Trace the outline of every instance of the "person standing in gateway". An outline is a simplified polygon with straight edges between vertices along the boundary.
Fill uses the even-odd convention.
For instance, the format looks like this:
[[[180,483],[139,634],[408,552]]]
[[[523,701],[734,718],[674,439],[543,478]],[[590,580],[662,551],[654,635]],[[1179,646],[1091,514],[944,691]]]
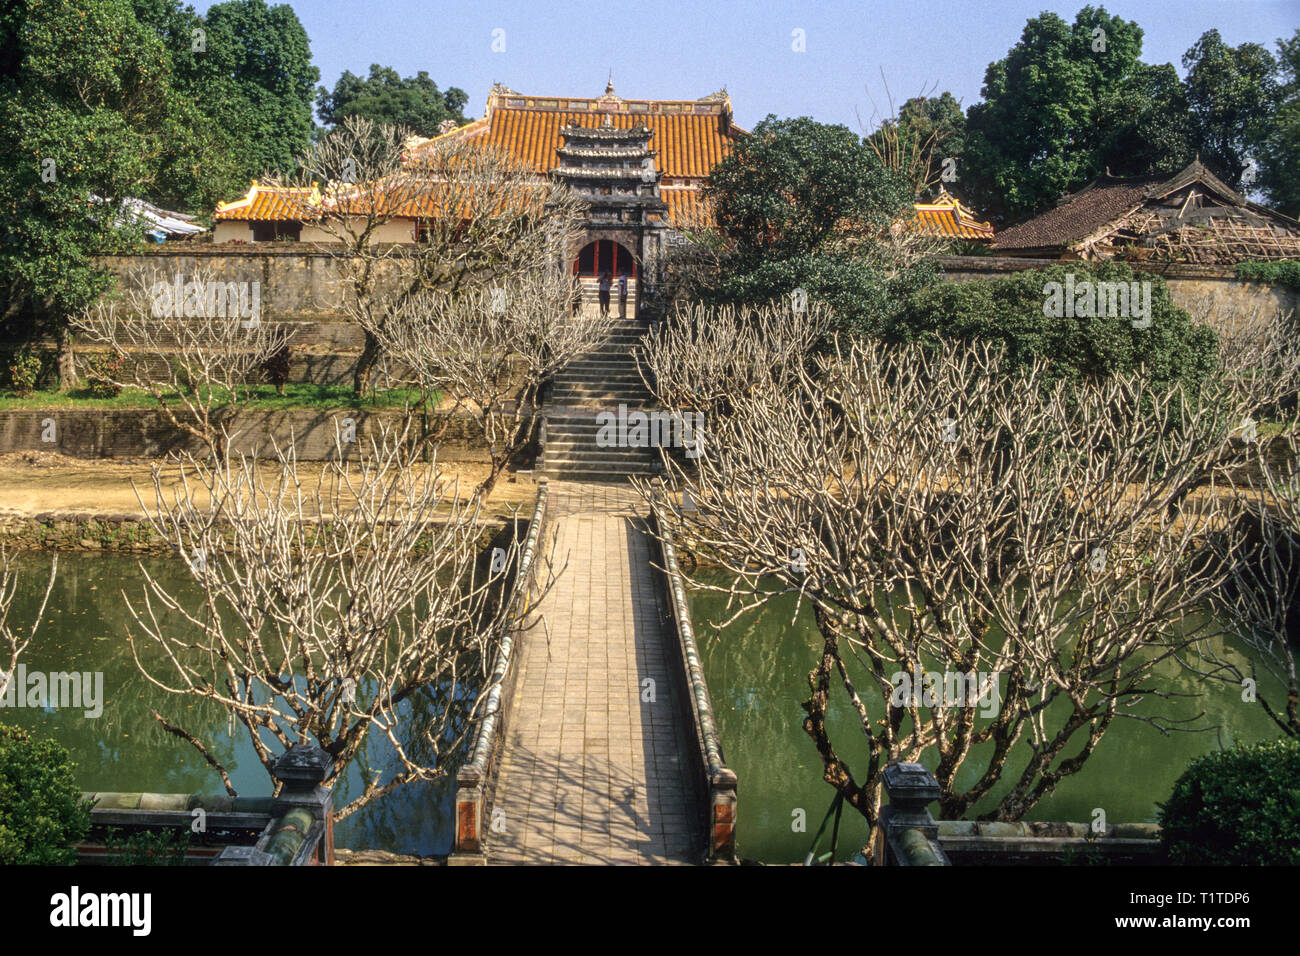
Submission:
[[[610,271],[606,270],[600,274],[598,286],[600,313],[601,317],[608,317],[610,309],[612,278]]]
[[[625,318],[627,314],[628,278],[627,273],[621,273],[618,282],[618,290],[620,305],[620,318]]]

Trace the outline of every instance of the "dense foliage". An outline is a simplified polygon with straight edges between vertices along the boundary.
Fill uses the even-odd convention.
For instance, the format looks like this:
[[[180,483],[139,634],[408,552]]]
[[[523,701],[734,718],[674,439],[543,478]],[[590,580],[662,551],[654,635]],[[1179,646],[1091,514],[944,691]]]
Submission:
[[[1270,202],[1287,215],[1300,219],[1300,29],[1291,38],[1278,40],[1278,60],[1282,78],[1278,91],[1278,107],[1258,147],[1259,161],[1259,184]]]
[[[1130,371],[1144,365],[1155,383],[1196,385],[1215,367],[1216,337],[1210,328],[1193,323],[1188,313],[1173,304],[1163,278],[1144,275],[1135,276],[1127,264],[1109,263],[1094,266],[1072,263],[985,279],[927,285],[910,292],[894,315],[874,331],[892,341],[938,344],[942,340],[991,340],[1005,343],[1012,367],[1023,367],[1037,357],[1049,358],[1058,375],[1074,379]],[[1047,283],[1065,283],[1070,272],[1076,288],[1084,282],[1151,282],[1149,327],[1140,328],[1128,317],[1058,317],[1046,314]]]
[[[1108,14],[1104,7],[1084,6],[1071,24],[1050,11],[1031,19],[1007,56],[987,66],[981,100],[967,110],[963,150],[957,157],[961,188],[980,211],[1009,220],[1024,218],[1050,205],[1063,193],[1077,190],[1108,168],[1113,175],[1130,176],[1173,173],[1197,156],[1232,188],[1259,188],[1284,211],[1295,216],[1300,206],[1300,83],[1296,81],[1300,30],[1290,39],[1278,39],[1278,57],[1256,42],[1229,47],[1215,29],[1205,32],[1181,59],[1187,76],[1181,80],[1172,64],[1154,65],[1141,61],[1143,32],[1137,23]]]
[[[348,116],[362,116],[378,122],[409,128],[422,137],[438,134],[439,125],[449,119],[462,126],[466,121],[462,112],[468,97],[463,90],[452,86],[443,93],[424,70],[413,77],[402,78],[393,68],[372,64],[368,77],[359,77],[346,70],[330,92],[321,86],[317,93],[317,107],[320,118],[327,127],[335,125]]]
[[[895,285],[917,280],[909,270],[897,270],[883,239],[892,224],[910,207],[910,187],[903,177],[884,167],[875,152],[847,127],[819,123],[807,117],[784,119],[768,116],[738,143],[734,152],[714,166],[707,188],[727,251],[714,290],[701,290],[717,302],[759,303],[785,297],[802,288],[808,298],[831,305],[847,329],[860,330],[890,307]]]
[[[1242,262],[1235,265],[1235,272],[1238,278],[1280,285],[1296,291],[1300,291],[1300,260],[1284,260],[1282,261],[1262,261]]]
[[[269,171],[288,170],[311,137],[313,96],[320,72],[312,65],[309,38],[292,8],[286,4],[268,5],[262,0],[229,0],[211,5],[202,17],[178,0],[132,0],[138,20],[157,34],[165,47],[174,84],[200,106],[204,119],[218,132],[221,158],[230,164],[231,171],[220,198],[225,199],[246,189],[250,181]],[[206,201],[195,208],[207,212],[213,203]]]
[[[83,800],[73,774],[75,767],[66,750],[53,739],[37,740],[21,729],[0,724],[0,865],[70,865],[75,862],[74,844],[85,837],[90,825],[89,806]]]
[[[1161,805],[1159,820],[1163,829],[1162,839],[1171,863],[1178,865],[1300,865],[1300,741],[1284,739],[1212,752],[1193,761],[1176,783],[1168,801]]]

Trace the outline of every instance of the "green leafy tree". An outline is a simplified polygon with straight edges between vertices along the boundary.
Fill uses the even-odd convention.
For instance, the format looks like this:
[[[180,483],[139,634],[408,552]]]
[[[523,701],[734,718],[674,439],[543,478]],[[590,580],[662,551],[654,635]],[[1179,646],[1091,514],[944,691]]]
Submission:
[[[1171,174],[1183,169],[1195,156],[1194,127],[1182,82],[1172,64],[1154,65],[1139,63],[1125,81],[1101,99],[1097,110],[1096,127],[1099,131],[1099,162],[1116,176],[1138,176],[1158,173]]]
[[[1080,10],[1072,26],[1051,12],[1027,21],[1020,40],[1003,59],[988,65],[982,90],[983,101],[972,106],[967,115],[970,140],[968,160],[964,165],[978,205],[1018,217],[1053,202],[1061,193],[1082,185],[1102,170],[1097,149],[1097,110],[1138,68],[1142,32],[1137,24],[1089,6]]]
[[[75,844],[84,838],[90,827],[90,806],[83,798],[74,776],[75,767],[66,749],[52,739],[37,740],[19,728],[0,725],[0,865],[71,865],[76,862]]]
[[[332,92],[322,87],[317,90],[317,106],[320,118],[326,126],[333,127],[348,116],[360,116],[382,123],[405,127],[422,136],[436,135],[440,124],[449,119],[455,120],[459,126],[466,121],[462,111],[467,102],[467,94],[462,90],[452,86],[442,93],[424,70],[413,77],[403,78],[393,68],[372,64],[368,77],[359,77],[346,70],[336,83]]]
[[[210,147],[193,104],[171,87],[166,52],[157,36],[139,24],[127,0],[24,0],[0,13],[0,49],[5,49],[5,72],[0,78],[0,303],[5,339],[24,339],[39,333],[55,333],[61,346],[60,380],[70,383],[65,317],[98,297],[109,285],[107,273],[95,264],[95,255],[128,249],[141,235],[139,224],[122,223],[118,206],[124,197],[202,196],[208,181]]]
[[[873,150],[845,126],[821,124],[807,117],[783,119],[768,115],[711,172],[706,191],[714,205],[716,221],[727,248],[712,300],[755,304],[790,295],[797,290],[834,308],[845,328],[860,328],[875,314],[887,307],[891,283],[898,281],[897,263],[889,257],[889,226],[910,208],[911,185],[904,176],[886,168]]]
[[[1278,107],[1259,144],[1257,153],[1260,169],[1259,184],[1272,204],[1287,215],[1300,218],[1300,29],[1290,39],[1278,39],[1278,61],[1282,75],[1278,93]]]
[[[1003,59],[988,65],[982,90],[983,101],[968,110],[968,142],[963,180],[977,206],[1017,219],[1051,204],[1063,193],[1080,188],[1109,166],[1116,175],[1172,170],[1190,158],[1187,111],[1173,67],[1153,67],[1140,61],[1143,32],[1137,23],[1109,14],[1104,7],[1084,6],[1070,25],[1053,12],[1028,20],[1020,40]]]
[[[1232,187],[1240,188],[1252,145],[1264,139],[1279,100],[1277,79],[1278,63],[1265,47],[1254,43],[1244,43],[1235,48],[1227,46],[1216,29],[1205,32],[1183,56],[1186,95],[1195,125],[1196,143],[1202,160]]]
[[[198,106],[220,139],[218,150],[234,163],[223,197],[228,199],[233,188],[243,192],[249,181],[269,171],[290,171],[294,158],[307,146],[313,129],[313,94],[320,73],[311,63],[310,40],[292,8],[286,4],[269,6],[262,0],[230,0],[210,6],[203,17],[177,0],[132,0],[138,18],[156,34],[166,49],[176,87]]]

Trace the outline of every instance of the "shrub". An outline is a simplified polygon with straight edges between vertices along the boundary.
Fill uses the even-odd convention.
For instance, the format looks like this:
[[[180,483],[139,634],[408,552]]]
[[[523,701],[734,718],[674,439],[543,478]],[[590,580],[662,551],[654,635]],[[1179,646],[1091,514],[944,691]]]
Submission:
[[[1242,262],[1235,265],[1235,272],[1238,278],[1248,280],[1280,285],[1295,291],[1300,291],[1300,261],[1295,260],[1277,261]]]
[[[1193,761],[1179,778],[1168,801],[1161,805],[1159,817],[1163,830],[1162,839],[1171,864],[1180,865],[1300,865],[1300,740],[1284,739],[1212,752]]]
[[[90,826],[90,805],[83,798],[73,774],[75,766],[62,746],[52,739],[36,740],[19,728],[0,725],[0,865],[71,865],[76,859],[74,844],[83,839]]]
[[[1188,313],[1171,303],[1165,281],[1158,276],[1136,275],[1123,263],[1070,263],[986,279],[921,286],[908,295],[899,313],[878,330],[888,340],[939,344],[941,340],[986,340],[1004,342],[1012,367],[1026,365],[1036,357],[1049,358],[1058,376],[1077,379],[1129,371],[1145,366],[1156,385],[1181,383],[1193,388],[1215,368],[1217,341],[1213,330],[1193,323]],[[1049,281],[1065,285],[1070,272],[1076,289],[1081,283],[1151,281],[1150,327],[1136,328],[1130,317],[1056,317],[1045,314],[1046,288]]]
[[[275,386],[277,394],[285,395],[285,386],[290,376],[292,355],[290,346],[286,344],[270,355],[263,362],[261,368],[267,381]]]
[[[43,368],[41,357],[27,348],[18,350],[13,356],[8,369],[8,376],[11,388],[20,395],[27,395],[36,388],[40,380]]]
[[[85,378],[88,392],[95,398],[113,398],[121,394],[122,388],[115,380],[120,379],[124,364],[121,358],[111,355],[96,355],[87,361]]]

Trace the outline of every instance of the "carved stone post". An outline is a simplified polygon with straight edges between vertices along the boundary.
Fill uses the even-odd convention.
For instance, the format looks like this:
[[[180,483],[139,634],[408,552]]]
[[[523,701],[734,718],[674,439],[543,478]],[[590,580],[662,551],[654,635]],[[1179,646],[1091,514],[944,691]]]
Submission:
[[[274,816],[281,817],[296,809],[305,810],[324,827],[324,833],[318,849],[317,860],[321,865],[333,865],[334,851],[333,822],[333,789],[322,785],[322,781],[328,777],[333,765],[332,757],[314,745],[298,744],[290,747],[275,764],[274,775],[283,785],[280,793],[273,804],[272,812]]]
[[[881,810],[877,827],[875,856],[878,865],[905,866],[947,866],[952,865],[938,843],[938,824],[929,811],[927,805],[941,797],[941,791],[933,775],[922,764],[905,762],[891,765],[883,772],[883,784],[890,803]]]

